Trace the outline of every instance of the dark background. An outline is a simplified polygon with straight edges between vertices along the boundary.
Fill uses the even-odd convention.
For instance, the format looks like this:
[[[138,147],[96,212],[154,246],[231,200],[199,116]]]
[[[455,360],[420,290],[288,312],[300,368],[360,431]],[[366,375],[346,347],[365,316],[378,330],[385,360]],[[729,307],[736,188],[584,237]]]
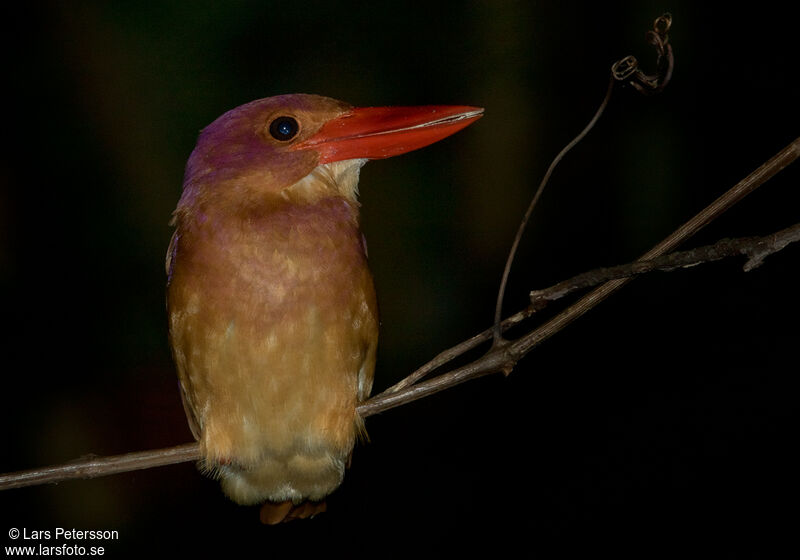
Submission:
[[[632,260],[797,137],[800,123],[796,15],[762,2],[739,8],[695,2],[212,2],[49,2],[36,9],[5,8],[4,137],[0,198],[0,277],[3,309],[0,473],[64,462],[88,453],[107,455],[189,442],[166,336],[163,258],[170,237],[169,216],[180,194],[183,166],[200,129],[226,110],[256,98],[291,92],[320,93],[359,105],[470,104],[486,107],[486,117],[449,140],[413,154],[369,164],[362,172],[363,221],[383,314],[376,391],[387,387],[442,350],[489,326],[502,267],[519,220],[550,159],[585,125],[602,98],[612,61],[633,53],[649,68],[654,60],[643,34],[662,11],[673,12],[674,81],[663,94],[649,98],[619,88],[599,125],[556,172],[522,244],[505,301],[507,313],[524,307],[527,293],[584,270]],[[117,529],[120,541],[104,542],[109,558],[162,551],[227,556],[327,553],[365,556],[517,550],[528,556],[568,556],[574,548],[650,557],[666,552],[754,557],[787,543],[796,548],[798,482],[796,415],[798,360],[798,248],[791,246],[751,273],[741,272],[742,259],[642,278],[524,358],[510,377],[491,376],[367,420],[371,443],[356,448],[352,468],[322,517],[273,528],[260,526],[256,509],[236,506],[190,464],[0,493],[0,542],[12,544],[7,529]],[[798,221],[800,163],[793,165],[687,244],[687,248],[727,237],[768,234]]]

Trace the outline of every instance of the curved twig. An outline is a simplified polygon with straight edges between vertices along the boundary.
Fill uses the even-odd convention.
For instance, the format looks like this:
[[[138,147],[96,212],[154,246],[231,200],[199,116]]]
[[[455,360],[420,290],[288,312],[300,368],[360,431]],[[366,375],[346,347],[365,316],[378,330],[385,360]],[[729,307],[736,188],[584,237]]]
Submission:
[[[629,55],[614,63],[611,68],[611,73],[605,96],[595,113],[583,130],[564,147],[551,162],[534,195],[525,213],[511,246],[505,265],[496,301],[493,332],[493,347],[506,344],[502,334],[504,330],[501,324],[503,301],[509,275],[519,244],[535,207],[554,170],[565,156],[588,134],[605,111],[617,81],[627,82],[642,94],[653,94],[662,91],[671,79],[674,63],[672,48],[669,42],[668,33],[672,23],[672,15],[666,12],[654,21],[652,30],[647,32],[646,39],[656,50],[657,58],[656,64],[657,70],[655,74],[648,75],[641,71],[637,59]]]
[[[501,345],[505,342],[502,336],[503,330],[501,326],[503,300],[511,268],[521,239],[535,207],[554,170],[567,153],[579,143],[591,130],[602,115],[610,99],[615,83],[613,75],[609,80],[604,98],[599,107],[585,128],[564,147],[551,162],[534,195],[524,215],[516,234],[507,258],[497,296],[494,319],[493,336],[493,342],[495,346]]]

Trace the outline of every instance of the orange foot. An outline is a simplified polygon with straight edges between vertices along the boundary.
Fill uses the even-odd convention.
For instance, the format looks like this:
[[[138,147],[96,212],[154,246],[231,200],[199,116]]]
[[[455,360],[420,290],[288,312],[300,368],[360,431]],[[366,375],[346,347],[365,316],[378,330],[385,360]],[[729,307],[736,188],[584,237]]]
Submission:
[[[263,524],[274,525],[283,522],[287,522],[296,519],[302,519],[309,518],[326,511],[326,501],[317,502],[305,501],[295,505],[290,501],[283,502],[267,502],[261,507],[260,514],[260,519]]]

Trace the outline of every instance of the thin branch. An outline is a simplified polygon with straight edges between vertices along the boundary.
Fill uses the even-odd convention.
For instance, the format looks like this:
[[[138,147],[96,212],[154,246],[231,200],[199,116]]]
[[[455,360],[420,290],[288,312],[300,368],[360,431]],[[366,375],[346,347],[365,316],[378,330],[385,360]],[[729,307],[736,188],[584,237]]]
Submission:
[[[765,238],[763,238],[745,253],[749,258],[743,268],[746,273],[760,266],[765,258],[770,255],[781,250],[790,243],[800,241],[800,224],[792,226]]]
[[[167,448],[129,453],[120,455],[103,457],[90,456],[80,458],[65,464],[22,471],[0,475],[0,490],[58,482],[74,479],[84,479],[97,477],[191,461],[195,461],[200,459],[199,447],[197,443],[189,443]]]
[[[653,271],[671,271],[738,255],[744,255],[749,257],[743,268],[746,272],[758,267],[766,257],[781,250],[789,244],[800,241],[800,222],[785,229],[770,235],[761,237],[749,237],[734,239],[723,239],[714,244],[685,251],[674,252],[651,260],[641,260],[611,267],[600,268],[577,275],[545,289],[532,291],[530,295],[531,303],[530,313],[542,310],[549,302],[557,300],[575,291],[592,287],[614,279],[629,277]]]
[[[487,354],[467,365],[423,382],[405,381],[418,374],[416,372],[404,380],[405,387],[395,391],[388,390],[360,404],[356,411],[364,418],[435,393],[469,380],[499,371],[508,372],[525,353],[560,330],[632,279],[624,276],[605,283],[548,322],[507,345],[493,347]],[[66,464],[0,475],[0,490],[50,483],[79,478],[89,478],[201,459],[197,442],[168,448],[74,461]],[[653,261],[681,243],[794,161],[800,157],[800,138],[797,138],[780,152],[690,220],[641,258],[638,263]],[[797,241],[797,225],[772,235],[774,241],[762,238],[755,245],[745,269],[751,268],[768,254],[778,251],[793,241]],[[418,371],[431,371],[464,352],[491,338],[493,327],[450,350],[442,353]],[[502,323],[508,328],[531,314],[525,309]]]
[[[496,325],[493,326],[455,346],[440,353],[430,361],[396,384],[385,390],[381,395],[386,395],[398,392],[412,385],[428,374],[486,341],[492,339],[496,329]],[[500,328],[502,332],[530,317],[534,311],[530,308],[520,311],[500,322]]]

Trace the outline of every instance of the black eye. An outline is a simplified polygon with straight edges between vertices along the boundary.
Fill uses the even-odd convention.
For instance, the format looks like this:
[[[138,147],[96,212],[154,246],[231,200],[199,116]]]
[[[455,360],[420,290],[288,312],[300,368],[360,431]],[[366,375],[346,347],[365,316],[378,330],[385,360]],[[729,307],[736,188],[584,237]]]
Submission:
[[[269,126],[269,131],[272,137],[280,141],[288,141],[295,137],[299,131],[299,124],[296,119],[286,116],[280,116],[273,120]]]

